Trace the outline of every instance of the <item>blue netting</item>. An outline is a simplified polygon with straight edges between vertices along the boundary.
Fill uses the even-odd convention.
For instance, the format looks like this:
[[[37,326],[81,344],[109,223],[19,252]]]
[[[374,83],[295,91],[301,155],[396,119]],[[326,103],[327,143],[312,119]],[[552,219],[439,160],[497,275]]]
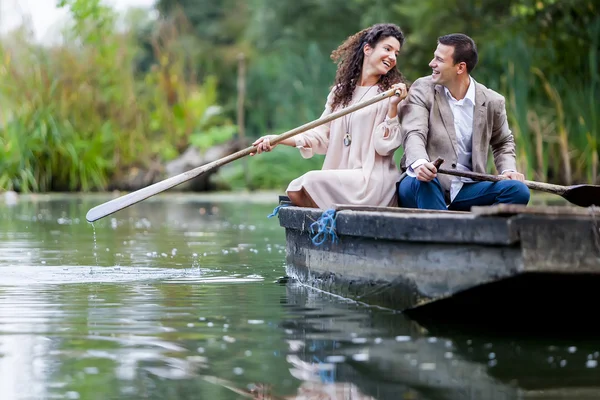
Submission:
[[[275,208],[272,213],[267,216],[267,218],[272,218],[272,217],[276,216],[281,208],[282,207],[290,206],[292,204],[284,203],[275,207]]]
[[[310,225],[310,229],[311,239],[314,245],[318,246],[322,244],[327,240],[330,239],[332,243],[337,243],[338,238],[335,231],[336,229],[336,214],[334,209],[330,209],[325,211],[324,211],[320,218],[314,222]]]

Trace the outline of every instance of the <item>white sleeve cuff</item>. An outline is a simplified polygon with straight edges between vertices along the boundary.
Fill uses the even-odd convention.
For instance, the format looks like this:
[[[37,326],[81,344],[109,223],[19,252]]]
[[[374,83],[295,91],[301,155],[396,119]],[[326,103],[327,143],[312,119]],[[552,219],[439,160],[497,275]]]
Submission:
[[[415,177],[416,177],[416,174],[414,172],[415,169],[421,165],[429,161],[425,159],[418,159],[409,166],[406,171],[408,176]]]

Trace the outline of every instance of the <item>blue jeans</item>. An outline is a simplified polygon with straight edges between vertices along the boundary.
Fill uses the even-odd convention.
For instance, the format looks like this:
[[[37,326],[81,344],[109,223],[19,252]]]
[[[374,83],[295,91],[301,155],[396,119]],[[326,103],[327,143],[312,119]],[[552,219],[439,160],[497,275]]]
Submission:
[[[509,204],[528,204],[530,197],[530,191],[524,183],[516,180],[506,180],[498,182],[483,182],[465,183],[448,208],[444,199],[444,191],[437,177],[432,182],[423,182],[411,177],[405,177],[399,184],[399,203],[401,207],[440,210],[448,209],[462,211],[469,211],[472,206],[484,206],[502,203]]]

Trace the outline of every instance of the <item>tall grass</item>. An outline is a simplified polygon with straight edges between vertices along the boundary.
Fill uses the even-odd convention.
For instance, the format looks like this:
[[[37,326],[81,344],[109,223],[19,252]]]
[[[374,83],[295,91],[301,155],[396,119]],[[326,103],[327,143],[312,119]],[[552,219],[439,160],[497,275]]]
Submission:
[[[600,20],[596,20],[595,24],[588,26],[590,37],[595,38],[595,45],[589,48],[579,74],[566,76],[546,67],[543,61],[553,57],[544,54],[549,49],[529,48],[524,39],[516,35],[501,46],[488,46],[485,56],[497,60],[505,60],[503,70],[498,71],[491,68],[485,71],[486,66],[478,67],[482,82],[491,82],[490,86],[505,95],[509,121],[517,146],[518,169],[526,173],[527,178],[569,185],[576,182],[598,182],[598,167],[600,120],[598,116],[600,109],[600,82],[598,70],[598,44],[600,36]]]
[[[217,103],[217,83],[212,76],[200,84],[196,83],[194,65],[180,39],[185,24],[177,20],[168,20],[156,25],[152,40],[154,55],[159,62],[143,75],[135,74],[139,46],[132,31],[117,30],[117,18],[110,8],[103,6],[99,0],[74,0],[67,2],[75,24],[65,33],[63,46],[42,47],[33,43],[22,31],[0,44],[0,96],[5,99],[1,109],[0,144],[5,151],[0,160],[0,190],[35,191],[66,190],[100,190],[106,188],[111,179],[116,179],[130,168],[137,167],[147,168],[152,163],[173,159],[188,146],[191,138],[200,145],[207,142],[197,138],[202,135],[233,136],[236,128],[223,117]]]

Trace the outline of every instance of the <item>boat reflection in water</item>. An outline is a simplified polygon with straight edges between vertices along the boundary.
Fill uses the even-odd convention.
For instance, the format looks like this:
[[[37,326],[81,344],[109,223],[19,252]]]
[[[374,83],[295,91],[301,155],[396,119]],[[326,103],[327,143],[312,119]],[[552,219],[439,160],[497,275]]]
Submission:
[[[523,335],[508,337],[491,333],[468,331],[430,326],[426,329],[402,314],[334,299],[330,295],[300,285],[288,284],[287,297],[281,301],[289,316],[281,325],[287,336],[289,372],[302,382],[296,395],[280,397],[269,388],[258,385],[246,396],[258,399],[427,399],[547,399],[600,398],[598,360],[600,348],[600,340],[582,340],[552,337],[552,331],[544,338]]]

